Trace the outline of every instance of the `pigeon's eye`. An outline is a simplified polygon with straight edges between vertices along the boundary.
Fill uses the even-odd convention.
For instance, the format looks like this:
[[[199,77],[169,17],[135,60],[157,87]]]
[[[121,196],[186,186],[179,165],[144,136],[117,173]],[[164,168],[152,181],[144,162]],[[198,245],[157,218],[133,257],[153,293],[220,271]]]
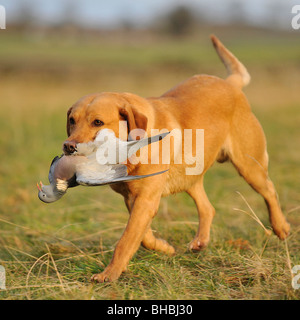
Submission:
[[[75,123],[75,121],[73,117],[72,116],[69,120],[70,125],[74,125]]]
[[[104,125],[103,121],[102,121],[98,119],[97,119],[93,121],[93,125],[98,127]]]

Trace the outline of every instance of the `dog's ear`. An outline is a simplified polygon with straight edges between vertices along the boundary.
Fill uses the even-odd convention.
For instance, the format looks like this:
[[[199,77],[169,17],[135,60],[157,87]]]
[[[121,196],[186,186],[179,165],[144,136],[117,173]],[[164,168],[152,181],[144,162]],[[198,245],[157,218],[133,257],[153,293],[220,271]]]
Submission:
[[[67,132],[68,138],[70,135],[70,125],[69,116],[72,110],[72,106],[67,112]]]
[[[130,132],[135,129],[141,129],[145,131],[147,130],[147,124],[148,120],[146,116],[139,112],[134,107],[130,105],[125,105],[127,106],[121,107],[119,112],[121,117],[126,121],[127,121],[128,133],[128,137],[130,133]]]

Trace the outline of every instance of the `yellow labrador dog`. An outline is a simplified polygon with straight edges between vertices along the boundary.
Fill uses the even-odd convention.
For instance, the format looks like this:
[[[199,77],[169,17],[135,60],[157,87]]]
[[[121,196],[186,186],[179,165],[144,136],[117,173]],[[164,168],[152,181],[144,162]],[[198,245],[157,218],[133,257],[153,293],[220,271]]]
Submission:
[[[285,239],[288,235],[290,227],[281,211],[275,188],[268,176],[268,158],[265,135],[260,124],[254,115],[242,90],[250,81],[250,77],[245,67],[215,36],[211,36],[214,47],[227,69],[229,75],[225,80],[209,75],[197,75],[179,84],[158,98],[143,98],[131,93],[97,93],[83,97],[67,111],[67,129],[68,137],[63,146],[65,154],[73,154],[78,143],[93,141],[100,130],[111,129],[118,138],[120,134],[120,121],[127,121],[126,140],[132,130],[140,128],[150,137],[153,129],[165,129],[171,132],[175,129],[181,132],[188,129],[192,131],[190,158],[194,155],[197,147],[196,130],[203,129],[204,154],[202,158],[202,170],[196,174],[187,174],[187,169],[193,166],[183,155],[183,148],[170,147],[170,164],[161,160],[151,164],[150,152],[148,153],[149,163],[127,163],[129,173],[135,175],[143,175],[165,170],[169,170],[165,173],[141,180],[111,185],[113,190],[123,195],[130,215],[127,225],[115,249],[112,260],[103,272],[93,276],[92,280],[100,282],[116,280],[126,268],[130,260],[141,244],[147,248],[173,254],[175,249],[165,241],[154,236],[151,229],[151,223],[157,212],[161,197],[185,191],[194,199],[198,211],[199,221],[198,232],[190,244],[190,250],[200,250],[208,245],[210,234],[210,228],[215,211],[206,194],[203,185],[204,173],[216,162],[230,161],[248,184],[264,198],[267,205],[271,224],[275,234],[281,239]],[[183,160],[181,164],[175,161],[180,155]],[[163,141],[156,142],[161,151]]]

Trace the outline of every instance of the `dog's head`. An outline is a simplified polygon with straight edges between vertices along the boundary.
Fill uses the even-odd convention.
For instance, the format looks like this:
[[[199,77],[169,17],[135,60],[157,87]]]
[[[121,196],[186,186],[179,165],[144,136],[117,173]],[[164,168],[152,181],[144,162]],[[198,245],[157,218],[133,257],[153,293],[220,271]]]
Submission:
[[[99,131],[103,129],[110,129],[115,133],[116,137],[120,137],[120,121],[127,121],[127,139],[130,132],[135,129],[141,129],[146,131],[148,118],[145,115],[138,111],[138,107],[131,104],[128,99],[125,99],[122,94],[112,93],[102,93],[100,94],[93,94],[83,97],[70,108],[67,113],[67,130],[68,138],[63,145],[63,151],[67,154],[72,154],[76,149],[76,144],[92,141],[95,139]]]

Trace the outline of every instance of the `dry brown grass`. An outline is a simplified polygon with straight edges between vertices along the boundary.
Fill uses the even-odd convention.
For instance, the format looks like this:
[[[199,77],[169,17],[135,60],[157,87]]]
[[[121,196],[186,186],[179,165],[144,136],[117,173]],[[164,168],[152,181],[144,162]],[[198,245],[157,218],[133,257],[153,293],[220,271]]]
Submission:
[[[61,144],[65,137],[65,114],[68,107],[82,95],[97,91],[129,91],[145,96],[159,95],[176,83],[199,71],[221,75],[226,73],[211,49],[203,49],[209,42],[179,44],[173,41],[158,49],[148,44],[120,47],[115,44],[87,45],[87,49],[68,57],[79,46],[75,43],[48,47],[43,43],[24,43],[24,52],[15,52],[20,46],[12,40],[15,48],[1,54],[1,75],[0,144],[1,148],[0,187],[0,262],[7,270],[7,290],[0,292],[1,299],[255,299],[299,299],[299,292],[291,287],[291,266],[300,264],[299,167],[299,100],[298,85],[300,81],[299,63],[294,58],[299,47],[282,49],[280,40],[272,44],[282,55],[269,61],[255,44],[255,38],[251,38],[252,52],[245,52],[243,45],[233,44],[241,60],[246,62],[252,76],[252,83],[245,91],[267,135],[271,163],[270,174],[275,183],[284,210],[292,227],[291,235],[286,242],[281,242],[273,235],[266,235],[260,225],[245,213],[254,214],[266,229],[269,225],[266,208],[261,198],[244,183],[229,164],[217,165],[208,173],[205,181],[207,192],[217,212],[212,229],[212,240],[207,250],[198,254],[187,252],[187,245],[196,231],[197,219],[193,201],[183,194],[164,199],[153,225],[157,233],[175,245],[178,254],[171,258],[141,248],[129,265],[128,270],[117,283],[94,285],[88,281],[91,275],[102,270],[109,261],[113,248],[127,222],[127,214],[122,199],[108,188],[74,188],[60,201],[49,206],[38,201],[35,186],[37,180],[46,180],[50,159],[61,151]],[[108,51],[101,59],[94,50]],[[34,55],[35,50],[43,52],[43,56]],[[248,206],[237,193],[237,189],[248,203]],[[114,49],[124,50],[112,55]]]

